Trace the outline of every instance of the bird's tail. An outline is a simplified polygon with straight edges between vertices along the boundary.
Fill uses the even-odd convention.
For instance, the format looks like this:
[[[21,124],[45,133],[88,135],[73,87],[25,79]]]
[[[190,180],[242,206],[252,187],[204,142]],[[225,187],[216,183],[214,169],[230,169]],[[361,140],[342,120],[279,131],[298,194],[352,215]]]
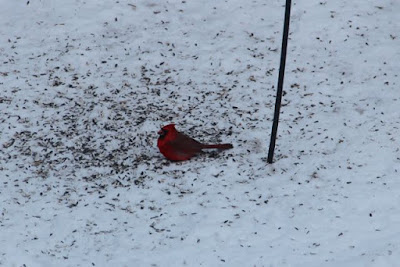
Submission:
[[[231,144],[204,144],[203,147],[203,149],[220,149],[222,150],[229,149],[233,148],[233,145]]]

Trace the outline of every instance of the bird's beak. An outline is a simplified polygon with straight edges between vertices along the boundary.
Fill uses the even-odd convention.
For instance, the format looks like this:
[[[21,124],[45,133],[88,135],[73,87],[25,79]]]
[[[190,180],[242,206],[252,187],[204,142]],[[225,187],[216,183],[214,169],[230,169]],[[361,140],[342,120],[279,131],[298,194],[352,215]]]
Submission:
[[[159,131],[158,132],[159,135],[163,134],[163,130],[161,130]]]

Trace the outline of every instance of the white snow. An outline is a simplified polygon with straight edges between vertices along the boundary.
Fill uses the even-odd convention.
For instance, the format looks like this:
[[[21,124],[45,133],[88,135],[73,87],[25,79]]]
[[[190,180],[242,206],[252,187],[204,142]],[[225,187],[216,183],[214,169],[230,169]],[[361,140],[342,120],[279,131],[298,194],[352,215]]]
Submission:
[[[48,0],[12,1],[2,0],[0,13],[0,266],[280,266],[397,266],[400,259],[400,147],[399,143],[400,125],[400,42],[399,1],[356,0],[320,1],[297,1],[293,2],[282,112],[274,164],[267,164],[266,159],[275,99],[285,1],[174,1],[105,1],[85,0],[64,1]],[[203,142],[232,142],[234,149],[220,153],[209,152],[185,162],[169,162],[159,153],[156,143],[159,126],[175,122],[178,129]]]

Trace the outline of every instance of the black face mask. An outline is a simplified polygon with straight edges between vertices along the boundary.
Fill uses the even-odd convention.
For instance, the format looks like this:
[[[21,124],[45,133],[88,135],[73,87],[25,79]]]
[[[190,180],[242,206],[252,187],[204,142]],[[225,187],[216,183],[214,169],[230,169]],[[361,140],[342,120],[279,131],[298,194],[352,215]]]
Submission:
[[[168,131],[163,129],[162,128],[159,132],[159,137],[160,139],[164,139]]]

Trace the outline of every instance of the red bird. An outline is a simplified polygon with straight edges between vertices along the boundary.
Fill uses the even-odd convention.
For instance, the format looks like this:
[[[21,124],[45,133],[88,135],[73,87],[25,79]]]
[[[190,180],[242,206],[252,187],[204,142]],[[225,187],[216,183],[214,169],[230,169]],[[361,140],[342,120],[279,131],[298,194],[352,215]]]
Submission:
[[[179,161],[188,160],[204,149],[221,149],[221,150],[233,148],[232,144],[203,144],[195,140],[184,134],[177,131],[174,124],[170,124],[160,128],[162,129],[158,132],[159,136],[158,140],[157,145],[161,153],[168,159],[174,161]]]

